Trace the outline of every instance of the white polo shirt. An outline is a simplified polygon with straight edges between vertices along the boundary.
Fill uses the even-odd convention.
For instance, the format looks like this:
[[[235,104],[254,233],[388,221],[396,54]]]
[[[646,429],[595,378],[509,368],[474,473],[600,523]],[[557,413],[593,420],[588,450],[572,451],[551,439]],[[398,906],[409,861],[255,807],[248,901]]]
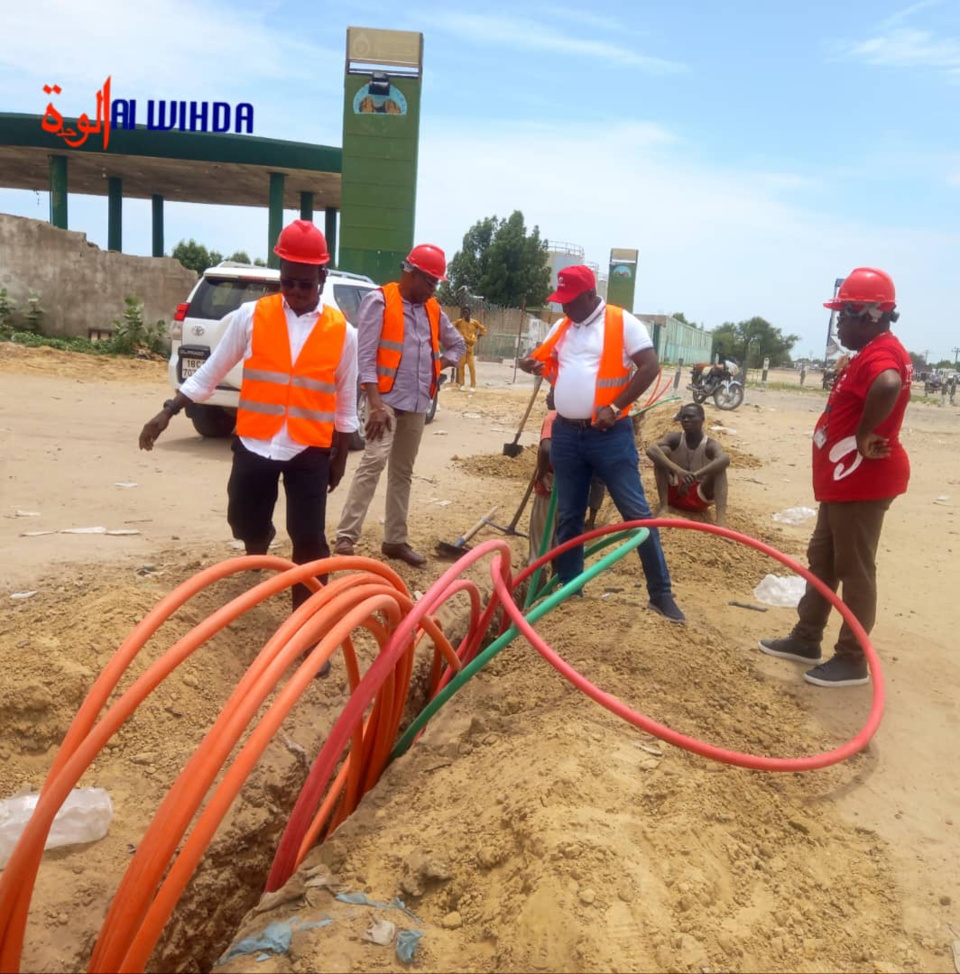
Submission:
[[[603,345],[606,304],[602,299],[594,312],[581,323],[572,322],[554,350],[559,369],[554,391],[556,409],[560,415],[569,419],[592,419],[595,399],[596,385]],[[633,366],[632,355],[654,346],[645,325],[624,309],[623,315],[624,333],[624,367]],[[560,327],[562,319],[553,326],[548,336],[548,340]]]

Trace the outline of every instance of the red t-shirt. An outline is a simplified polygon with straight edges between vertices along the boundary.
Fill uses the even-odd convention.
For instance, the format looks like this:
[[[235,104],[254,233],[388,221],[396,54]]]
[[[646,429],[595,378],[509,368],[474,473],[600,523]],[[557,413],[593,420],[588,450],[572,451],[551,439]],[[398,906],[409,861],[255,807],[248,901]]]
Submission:
[[[816,499],[821,502],[835,502],[873,500],[894,497],[906,491],[910,473],[908,457],[898,438],[909,397],[913,369],[910,357],[898,339],[891,332],[883,332],[860,351],[838,377],[828,400],[827,407],[815,426],[813,449],[813,485]],[[902,382],[902,390],[891,414],[874,431],[889,439],[890,455],[882,459],[865,459],[859,454],[856,444],[856,432],[862,416],[868,391],[877,377],[888,369],[897,370]]]

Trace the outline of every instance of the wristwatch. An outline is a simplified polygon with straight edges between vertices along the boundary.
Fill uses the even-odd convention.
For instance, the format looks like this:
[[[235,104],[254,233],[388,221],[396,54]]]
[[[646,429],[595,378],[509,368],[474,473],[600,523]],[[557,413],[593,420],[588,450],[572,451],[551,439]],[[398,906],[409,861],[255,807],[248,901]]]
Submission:
[[[162,408],[168,412],[171,416],[175,416],[181,411],[182,407],[175,404],[175,400],[171,399],[164,401]]]

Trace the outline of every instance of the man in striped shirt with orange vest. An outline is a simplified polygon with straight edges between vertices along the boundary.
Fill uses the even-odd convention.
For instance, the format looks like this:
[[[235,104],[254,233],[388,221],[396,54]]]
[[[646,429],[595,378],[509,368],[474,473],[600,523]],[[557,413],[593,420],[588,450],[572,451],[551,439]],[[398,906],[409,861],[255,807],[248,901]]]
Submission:
[[[293,545],[292,561],[301,564],[330,556],[324,530],[327,493],[336,488],[344,474],[350,434],[356,430],[356,331],[336,308],[323,304],[321,294],[330,257],[324,235],[309,221],[297,220],[282,230],[274,251],[280,258],[280,292],[243,304],[232,315],[221,342],[197,372],[187,379],[159,413],[144,426],[139,441],[141,449],[150,450],[173,416],[191,403],[208,399],[232,367],[244,361],[232,471],[228,485],[228,521],[236,538],[244,543],[247,554],[265,554],[276,532],[272,521],[281,474],[287,499],[287,529]],[[309,597],[308,588],[300,584],[291,589],[294,610]]]
[[[628,408],[658,375],[659,361],[645,326],[626,310],[606,303],[597,295],[595,277],[590,268],[579,264],[559,271],[557,291],[547,299],[561,304],[565,317],[553,327],[544,342],[519,364],[524,371],[545,376],[553,384],[557,415],[552,432],[552,462],[558,496],[556,540],[558,545],[582,534],[592,475],[601,478],[625,522],[652,517],[639,476],[639,459]],[[651,528],[650,537],[637,549],[647,581],[649,607],[674,623],[685,623],[685,616],[674,601],[670,579],[657,530]],[[558,556],[555,567],[562,583],[568,583],[584,570],[583,546],[578,546]]]
[[[351,485],[339,523],[335,553],[352,555],[383,470],[389,463],[382,554],[419,568],[428,560],[409,545],[407,519],[413,471],[429,407],[438,388],[443,367],[457,365],[465,351],[465,341],[450,322],[433,295],[440,281],[445,279],[445,255],[439,247],[423,244],[415,246],[403,263],[401,279],[369,293],[358,308],[358,362],[360,379],[368,404],[365,450]]]

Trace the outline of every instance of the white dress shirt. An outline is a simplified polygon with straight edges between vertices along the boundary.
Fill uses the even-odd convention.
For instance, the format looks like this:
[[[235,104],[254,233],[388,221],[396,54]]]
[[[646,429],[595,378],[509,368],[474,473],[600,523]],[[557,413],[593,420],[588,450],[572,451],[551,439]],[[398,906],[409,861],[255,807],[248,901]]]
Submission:
[[[554,350],[559,369],[554,389],[555,405],[559,415],[571,419],[593,419],[597,377],[603,347],[606,304],[602,299],[594,312],[581,323],[572,322]],[[631,367],[633,354],[654,346],[646,328],[635,316],[624,310],[624,367]],[[548,334],[548,339],[556,333],[562,323],[562,319],[556,323]]]
[[[252,354],[253,317],[256,301],[243,303],[233,314],[223,337],[211,355],[197,371],[182,383],[180,391],[193,402],[202,402],[210,397],[230,370],[242,360],[250,358]],[[357,330],[347,322],[343,351],[335,372],[336,392],[335,428],[342,433],[351,433],[358,428],[356,408],[357,388]],[[269,440],[239,437],[245,448],[265,458],[281,461],[289,460],[303,451],[307,446],[291,439],[285,421],[279,431]],[[324,306],[322,296],[316,310],[297,316],[284,299],[283,306],[290,344],[291,360],[295,363],[322,312]]]

